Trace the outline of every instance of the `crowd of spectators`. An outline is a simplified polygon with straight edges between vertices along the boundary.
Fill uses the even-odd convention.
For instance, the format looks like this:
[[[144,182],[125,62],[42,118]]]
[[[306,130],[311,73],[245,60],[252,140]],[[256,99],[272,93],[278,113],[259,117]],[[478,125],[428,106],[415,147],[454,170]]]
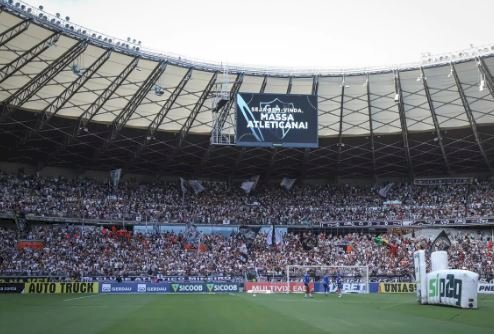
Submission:
[[[368,233],[352,233],[341,235],[309,232],[287,233],[274,245],[269,242],[266,234],[260,232],[248,241],[241,232],[230,235],[208,234],[197,235],[193,244],[185,233],[134,234],[93,226],[42,225],[30,227],[29,232],[21,239],[38,240],[44,244],[40,249],[22,248],[16,247],[20,237],[15,229],[0,228],[0,275],[39,275],[62,276],[80,279],[84,277],[138,277],[150,279],[173,275],[201,276],[214,275],[241,277],[253,272],[264,277],[285,276],[286,265],[369,265],[369,276],[374,277],[390,276],[411,279],[413,274],[413,252],[418,249],[435,250],[436,246],[431,238],[417,237],[411,235],[385,234],[378,236]],[[492,240],[483,234],[452,234],[448,251],[450,268],[473,270],[485,278],[494,279]]]
[[[150,222],[266,224],[317,224],[334,221],[456,219],[461,218],[494,216],[494,184],[489,181],[475,181],[471,184],[439,185],[416,185],[408,183],[397,183],[388,188],[384,197],[378,193],[384,185],[323,185],[297,184],[289,191],[275,185],[259,184],[256,190],[247,195],[239,186],[225,183],[208,183],[204,192],[197,194],[190,190],[184,195],[178,182],[170,183],[140,184],[123,182],[115,189],[107,183],[85,178],[67,179],[60,177],[39,177],[31,175],[10,175],[0,172],[0,214],[19,213],[36,216],[86,219],[143,221]]]

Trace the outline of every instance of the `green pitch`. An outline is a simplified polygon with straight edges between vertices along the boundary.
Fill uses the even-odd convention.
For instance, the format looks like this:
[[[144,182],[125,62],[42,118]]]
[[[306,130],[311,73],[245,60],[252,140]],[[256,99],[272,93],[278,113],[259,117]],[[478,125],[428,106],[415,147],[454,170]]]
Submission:
[[[417,304],[413,294],[399,295],[345,295],[340,299],[333,295],[327,297],[319,295],[312,299],[305,299],[300,295],[257,295],[240,294],[236,295],[37,295],[0,295],[0,333],[49,333],[53,334],[132,333],[202,333],[249,333],[291,334],[296,333],[312,334],[321,333],[391,333],[436,334],[449,333],[494,333],[494,297],[480,296],[480,310],[467,310],[438,306],[422,306]]]

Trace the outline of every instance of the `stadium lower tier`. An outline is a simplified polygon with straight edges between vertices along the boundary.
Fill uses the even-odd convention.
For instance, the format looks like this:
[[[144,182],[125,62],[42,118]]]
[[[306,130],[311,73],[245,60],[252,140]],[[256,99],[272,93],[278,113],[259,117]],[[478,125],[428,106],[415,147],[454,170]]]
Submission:
[[[286,276],[287,265],[318,266],[367,266],[369,279],[374,280],[387,277],[407,281],[411,280],[414,273],[412,255],[415,250],[422,249],[429,251],[447,249],[449,257],[449,267],[455,269],[467,269],[480,274],[481,278],[489,280],[494,279],[493,248],[490,229],[486,232],[475,231],[460,233],[455,230],[441,233],[437,232],[435,236],[409,234],[405,235],[391,234],[352,233],[343,235],[334,235],[330,233],[300,232],[281,233],[277,230],[265,232],[261,230],[227,235],[202,233],[192,225],[180,233],[141,234],[128,231],[91,226],[65,225],[32,225],[23,233],[13,229],[0,228],[0,275],[5,276],[11,275],[52,276],[79,280],[88,277],[110,278],[122,280],[136,279],[155,282],[171,276],[184,277],[228,277],[252,280],[283,280]],[[314,277],[322,275],[314,272]]]

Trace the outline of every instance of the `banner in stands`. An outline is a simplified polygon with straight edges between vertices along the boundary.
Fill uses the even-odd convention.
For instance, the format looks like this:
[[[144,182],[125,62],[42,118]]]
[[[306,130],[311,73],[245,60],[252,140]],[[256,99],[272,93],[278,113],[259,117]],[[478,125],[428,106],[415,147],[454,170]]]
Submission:
[[[19,240],[16,245],[17,249],[34,249],[38,250],[43,249],[44,245],[43,241],[39,240]]]
[[[22,292],[24,288],[24,283],[0,283],[0,294],[13,293],[22,293]]]
[[[63,282],[61,283],[39,282],[36,283],[25,283],[24,289],[23,293],[34,294],[67,294],[90,293],[99,293],[99,282]]]
[[[414,283],[399,283],[391,282],[389,283],[379,283],[379,292],[382,293],[415,293],[416,291],[416,284]]]
[[[345,293],[368,293],[367,288],[365,283],[343,283],[343,287],[342,292]],[[322,293],[324,292],[324,288],[322,283],[318,282],[314,284],[314,292],[318,293]],[[336,284],[331,283],[330,285],[329,283],[329,289],[331,293],[336,292],[337,288]]]
[[[237,136],[236,141],[238,146],[255,146],[270,147],[274,146],[287,147],[318,147],[318,127],[317,96],[313,95],[240,93],[236,95],[236,120]]]
[[[263,293],[261,292],[282,293],[288,293],[288,284],[285,282],[246,282],[244,285],[244,290],[247,292],[256,292]],[[290,292],[295,293],[305,293],[305,288],[303,283],[299,282],[290,282]],[[310,283],[311,290],[314,290],[314,283]]]
[[[494,284],[484,283],[479,283],[478,288],[478,293],[483,294],[494,294]]]

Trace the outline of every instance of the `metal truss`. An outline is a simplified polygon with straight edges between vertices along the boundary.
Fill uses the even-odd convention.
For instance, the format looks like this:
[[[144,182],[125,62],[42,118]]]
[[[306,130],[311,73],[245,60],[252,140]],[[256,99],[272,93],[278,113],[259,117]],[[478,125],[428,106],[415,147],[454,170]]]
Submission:
[[[26,136],[20,144],[24,144],[32,135],[41,131],[44,127],[51,119],[72,97],[99,69],[109,58],[111,54],[112,50],[107,50],[94,62],[74,81],[41,112],[39,119],[35,128],[27,132]]]
[[[452,73],[459,93],[465,110],[468,118],[469,123],[480,152],[491,174],[493,174],[493,169],[491,164],[483,147],[482,142],[477,129],[477,124],[474,117],[467,98],[459,78],[454,64],[451,64]]]
[[[181,149],[183,143],[191,128],[193,123],[208,97],[216,81],[219,72],[214,72],[214,73],[207,85],[204,89],[199,99],[191,112],[182,126],[179,134],[178,149]]]
[[[369,137],[370,147],[372,158],[373,173],[375,177],[376,175],[376,163],[375,152],[374,135],[373,131],[372,114],[371,100],[370,85],[369,75],[367,75],[366,84],[367,102],[367,106],[369,118],[369,130],[370,132]]]
[[[60,36],[60,33],[54,33],[19,56],[18,57],[2,67],[0,70],[0,84],[5,80],[11,75],[20,69],[51,46],[53,46],[58,40]]]
[[[101,148],[96,150],[93,159],[97,159],[111,144],[117,137],[119,133],[146,96],[151,90],[153,86],[164,72],[166,68],[166,62],[159,62],[148,77],[131,98],[130,100],[113,121],[111,125],[111,133],[109,137],[101,147]]]
[[[154,69],[151,73],[146,80],[132,97],[128,103],[120,113],[116,117],[112,124],[112,132],[109,141],[109,143],[115,139],[120,131],[125,125],[139,105],[143,100],[166,69],[166,63],[161,61]]]
[[[22,33],[27,30],[32,20],[28,19],[20,22],[0,34],[0,47],[6,44],[11,40]]]
[[[72,131],[66,135],[65,140],[57,144],[57,149],[47,156],[47,160],[53,160],[67,149],[81,133],[88,131],[87,126],[90,121],[114,93],[138,64],[139,58],[134,58],[126,67],[97,98],[96,100],[92,102],[88,108],[80,115]]]
[[[148,127],[146,133],[143,143],[139,146],[133,157],[132,161],[136,160],[140,156],[143,151],[153,139],[156,132],[162,124],[165,118],[178,98],[191,77],[192,69],[190,68],[184,75],[179,83],[175,88],[172,93],[168,98],[154,118]]]
[[[420,70],[422,78],[422,81],[427,100],[434,124],[435,129],[438,143],[442,154],[445,166],[447,170],[448,174],[451,174],[451,170],[443,143],[443,139],[437,117],[436,111],[434,106],[434,102],[432,100],[427,81],[423,68],[421,66]]]
[[[52,79],[65,68],[75,59],[85,51],[87,47],[87,41],[82,40],[74,45],[61,56],[52,63],[3,102],[4,106],[5,106],[4,111],[0,117],[0,121],[4,120],[9,115],[15,110],[14,107],[20,107],[32,97],[48,83]]]
[[[139,61],[139,58],[134,58],[125,68],[111,83],[85,111],[80,115],[77,126],[73,135],[77,136],[82,130],[86,128],[88,124],[101,108],[109,99],[115,92],[118,88],[127,78],[130,74],[136,67]]]
[[[413,163],[411,157],[408,136],[408,129],[404,105],[403,94],[399,72],[394,72],[395,90],[398,97],[398,108],[402,135],[403,143],[406,155],[406,161],[408,169],[408,173],[411,180],[414,176],[414,172]]]
[[[345,85],[344,76],[343,79],[341,86],[341,97],[340,104],[339,125],[338,137],[337,150],[337,171],[340,172],[341,168],[341,161],[342,149],[344,146],[342,139],[343,119],[344,105],[345,89]]]
[[[261,175],[265,178],[288,176],[309,179],[360,177],[399,177],[445,173],[482,174],[493,173],[494,134],[494,81],[491,73],[493,66],[491,55],[467,60],[467,66],[452,64],[450,80],[445,79],[443,64],[381,72],[379,80],[373,81],[374,73],[351,73],[368,80],[365,88],[338,86],[342,74],[334,73],[328,77],[309,74],[282,74],[279,79],[265,72],[225,72],[227,85],[222,87],[221,95],[226,102],[212,120],[203,121],[201,116],[208,111],[223,69],[197,67],[193,64],[184,65],[176,86],[167,88],[161,100],[152,95],[152,86],[169,71],[156,65],[161,60],[129,52],[125,53],[126,64],[113,66],[110,61],[115,55],[97,40],[90,50],[99,52],[80,77],[70,77],[70,64],[86,53],[88,41],[79,41],[75,35],[68,36],[74,44],[63,50],[49,48],[66,32],[43,30],[43,35],[30,28],[29,21],[17,21],[0,34],[0,49],[9,56],[6,63],[0,65],[0,92],[5,100],[0,107],[0,130],[2,159],[18,163],[84,169],[107,170],[117,165],[133,173],[139,173],[219,178]],[[319,148],[260,148],[210,145],[210,136],[196,131],[230,124],[235,96],[252,76],[260,76],[255,81],[261,94],[273,80],[281,80],[288,95],[300,89],[299,79],[312,80],[312,93],[318,97],[320,133],[329,137],[320,137]],[[145,76],[133,75],[140,58],[157,67],[148,69]],[[196,70],[206,79],[198,88],[187,91],[200,85],[188,80]],[[479,71],[485,82],[485,92],[477,94]],[[35,42],[21,43],[24,35],[32,33]],[[43,105],[39,110],[24,110],[23,106]],[[415,83],[415,70],[422,73],[420,82]],[[37,25],[48,28],[34,18]],[[178,129],[173,131],[161,131],[169,128]],[[131,123],[137,127],[126,129]],[[424,71],[430,76],[427,81]]]

